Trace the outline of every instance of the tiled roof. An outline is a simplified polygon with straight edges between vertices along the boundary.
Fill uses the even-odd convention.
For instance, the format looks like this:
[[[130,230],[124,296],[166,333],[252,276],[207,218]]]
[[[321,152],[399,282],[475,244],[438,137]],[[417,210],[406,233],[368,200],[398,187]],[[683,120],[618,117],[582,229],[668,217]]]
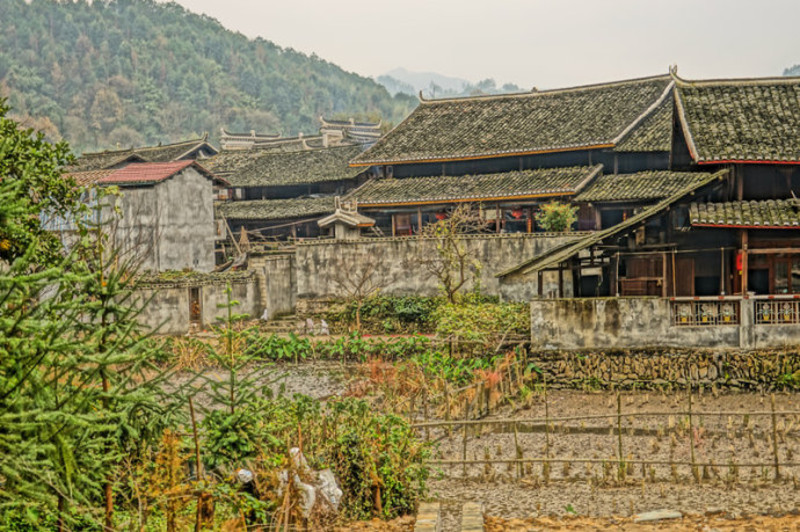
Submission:
[[[640,212],[613,226],[603,230],[597,231],[585,237],[564,243],[543,254],[531,258],[495,275],[497,278],[517,273],[527,274],[552,268],[564,262],[577,255],[582,251],[609,238],[620,236],[634,229],[652,217],[664,211],[677,202],[716,180],[725,178],[729,173],[728,169],[705,175],[709,176],[704,180],[687,186],[655,204],[647,206]]]
[[[97,170],[80,172],[76,172],[64,174],[64,177],[71,178],[75,181],[78,186],[85,186],[92,185],[115,172],[113,169],[104,169],[102,170]]]
[[[779,78],[773,79],[731,80],[692,82],[677,80],[675,89],[678,112],[690,152],[694,160],[699,163],[740,162],[800,162],[800,78]]]
[[[190,160],[161,163],[132,163],[98,180],[96,184],[105,185],[134,186],[139,185],[147,185],[161,182],[169,178],[190,166],[192,166],[202,174],[212,179],[219,179],[201,166],[196,161]]]
[[[760,201],[741,201],[721,203],[693,203],[690,207],[690,219],[693,226],[716,226],[750,228],[789,229],[797,229],[800,225],[800,204],[795,200],[764,200]]]
[[[287,152],[274,152],[270,150],[254,150],[226,151],[208,160],[207,166],[215,172],[226,176],[231,185],[237,187],[278,186],[295,185],[352,179],[365,170],[349,167],[349,160],[361,152],[360,146],[342,146],[337,147]]]
[[[177,143],[120,150],[86,153],[77,158],[70,170],[75,171],[86,171],[110,168],[129,159],[137,160],[145,162],[168,162],[176,160],[197,149],[203,147],[209,152],[216,153],[216,149],[208,143],[205,137],[198,139],[193,139]]]
[[[335,197],[323,197],[321,198],[300,198],[265,200],[237,201],[224,202],[216,204],[216,211],[219,216],[229,219],[242,220],[269,220],[302,218],[326,215],[335,212]]]
[[[578,202],[606,202],[636,200],[655,200],[667,197],[694,183],[700,182],[707,179],[711,174],[699,172],[645,171],[631,174],[604,175],[597,178],[582,192],[573,199]]]
[[[672,126],[674,101],[671,93],[658,107],[616,145],[615,151],[622,152],[669,152],[671,148],[672,136]]]
[[[399,125],[353,161],[353,165],[389,164],[470,159],[552,151],[558,151],[613,146],[662,102],[668,95],[672,80],[668,75],[560,90],[493,96],[424,101]]]
[[[429,204],[455,202],[572,195],[579,191],[602,170],[602,164],[589,167],[572,167],[515,171],[500,173],[459,176],[438,176],[407,178],[391,178],[373,179],[355,191],[348,199],[356,199],[360,206],[369,206],[395,204]]]

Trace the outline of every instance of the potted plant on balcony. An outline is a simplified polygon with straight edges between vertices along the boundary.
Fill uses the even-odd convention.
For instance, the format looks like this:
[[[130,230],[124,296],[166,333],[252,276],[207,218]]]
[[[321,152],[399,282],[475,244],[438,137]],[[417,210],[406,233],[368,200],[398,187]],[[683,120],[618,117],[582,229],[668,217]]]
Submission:
[[[770,308],[769,304],[766,304],[762,306],[761,311],[761,315],[762,321],[766,322],[770,320]]]
[[[785,302],[782,306],[782,315],[785,322],[791,322],[793,314],[792,307],[791,303],[787,302]]]
[[[681,323],[688,323],[691,316],[691,305],[687,304],[683,304],[678,306],[677,311],[678,318]]]
[[[729,302],[728,304],[724,304],[721,308],[720,314],[722,317],[723,322],[729,323],[733,320],[734,312],[733,304],[732,306]]]

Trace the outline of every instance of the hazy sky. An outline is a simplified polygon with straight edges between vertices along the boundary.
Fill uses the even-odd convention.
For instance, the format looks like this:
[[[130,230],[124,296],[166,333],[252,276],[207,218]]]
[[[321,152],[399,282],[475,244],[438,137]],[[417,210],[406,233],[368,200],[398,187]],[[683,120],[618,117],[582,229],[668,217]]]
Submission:
[[[281,46],[315,54],[346,69],[367,76],[376,76],[399,66],[415,71],[431,71],[475,81],[492,76],[498,83],[512,82],[524,87],[551,88],[667,72],[668,65],[676,63],[683,78],[739,77],[780,75],[784,68],[800,62],[800,0],[430,0],[176,0],[191,11],[204,13],[218,19],[223,25],[251,37],[261,36]]]

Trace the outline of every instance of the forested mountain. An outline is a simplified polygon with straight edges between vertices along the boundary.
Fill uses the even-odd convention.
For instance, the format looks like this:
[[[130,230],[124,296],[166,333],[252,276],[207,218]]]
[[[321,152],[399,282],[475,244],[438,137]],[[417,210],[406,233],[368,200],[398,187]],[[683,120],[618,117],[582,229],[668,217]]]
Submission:
[[[309,56],[262,39],[252,40],[226,29],[214,19],[189,12],[177,4],[142,0],[61,0],[0,0],[0,97],[7,96],[16,116],[54,138],[65,137],[77,151],[176,141],[210,132],[213,141],[221,126],[229,130],[279,132],[288,135],[317,132],[319,115],[373,119],[382,118],[385,123],[398,123],[418,102],[407,95],[390,96],[384,87],[370,79],[347,72],[315,55]]]
[[[386,87],[390,94],[403,93],[409,95],[417,95],[421,91],[425,98],[440,98],[524,92],[522,88],[512,83],[506,83],[498,88],[494,79],[489,78],[473,83],[465,79],[446,76],[433,72],[414,72],[399,67],[385,74],[377,77],[376,81]]]

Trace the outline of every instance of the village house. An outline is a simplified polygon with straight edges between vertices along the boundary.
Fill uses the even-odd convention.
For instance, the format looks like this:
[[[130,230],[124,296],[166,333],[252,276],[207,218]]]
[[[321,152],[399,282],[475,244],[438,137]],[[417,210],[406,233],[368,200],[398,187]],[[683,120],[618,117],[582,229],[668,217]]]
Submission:
[[[192,160],[157,163],[128,163],[122,168],[85,171],[66,174],[82,187],[86,187],[86,202],[96,203],[97,194],[91,188],[118,187],[120,194],[106,198],[94,221],[109,234],[110,244],[120,254],[120,260],[140,272],[157,272],[188,269],[199,272],[210,272],[215,268],[214,251],[215,227],[213,215],[213,190],[215,186],[228,186],[226,182]]]
[[[320,135],[283,138],[279,136],[231,134],[224,131],[222,139],[224,149],[205,163],[210,169],[230,182],[228,196],[216,206],[221,252],[226,257],[232,250],[232,240],[241,240],[245,234],[248,241],[261,241],[312,238],[329,235],[330,230],[320,228],[317,220],[335,212],[335,197],[344,195],[364,182],[371,176],[370,168],[352,168],[348,163],[380,136],[380,124],[370,124],[351,121],[334,121],[321,118]]]
[[[668,75],[566,89],[515,94],[423,101],[409,117],[350,163],[356,167],[374,167],[377,177],[351,195],[386,234],[408,235],[417,233],[421,226],[441,218],[459,202],[479,203],[488,226],[498,233],[537,232],[535,214],[542,203],[556,199],[568,202],[602,175],[658,170],[669,172],[674,80]],[[601,220],[594,208],[581,207],[578,228],[582,230],[598,229],[622,216],[614,206]]]
[[[498,273],[509,294],[531,293],[546,272],[558,272],[559,286],[552,301],[538,288],[531,305],[535,336],[554,347],[639,346],[660,343],[664,345],[765,347],[800,341],[800,205],[794,195],[800,185],[798,132],[800,125],[799,79],[795,78],[706,81],[685,81],[675,76],[673,137],[671,154],[672,168],[691,172],[695,179],[667,197],[611,227],[569,243]],[[629,184],[621,177],[605,176],[576,200],[601,203],[624,196]]]

